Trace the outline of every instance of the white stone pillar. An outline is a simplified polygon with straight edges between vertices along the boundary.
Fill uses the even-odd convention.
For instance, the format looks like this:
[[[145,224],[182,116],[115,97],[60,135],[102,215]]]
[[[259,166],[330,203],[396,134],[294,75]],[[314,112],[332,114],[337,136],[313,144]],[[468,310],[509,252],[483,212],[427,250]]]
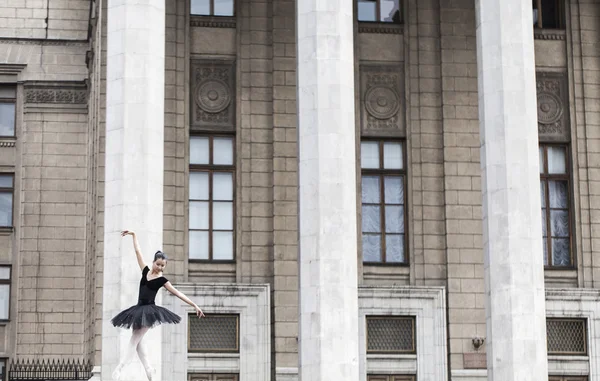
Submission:
[[[537,126],[536,88],[532,10],[530,2],[519,0],[476,0],[479,97],[484,235],[487,341],[486,339],[488,381],[547,380],[547,372],[544,279],[542,245],[540,187]]]
[[[110,319],[120,311],[137,303],[138,291],[141,273],[136,260],[131,237],[121,238],[118,231],[125,229],[136,230],[146,262],[152,262],[154,251],[162,249],[163,203],[164,100],[165,40],[165,0],[108,0],[106,154],[105,197],[103,319],[102,344],[102,380],[111,380],[111,374],[119,360],[124,356],[132,330],[116,329],[110,323]],[[161,371],[161,328],[155,328],[148,333],[144,339],[150,353],[150,360],[156,367],[159,380]],[[145,373],[136,355],[133,363],[123,369],[122,381],[147,381]]]
[[[356,176],[354,92],[353,15],[353,0],[297,0],[297,77],[299,172],[299,254],[300,270],[299,365],[300,381],[355,380],[359,379],[357,269]]]

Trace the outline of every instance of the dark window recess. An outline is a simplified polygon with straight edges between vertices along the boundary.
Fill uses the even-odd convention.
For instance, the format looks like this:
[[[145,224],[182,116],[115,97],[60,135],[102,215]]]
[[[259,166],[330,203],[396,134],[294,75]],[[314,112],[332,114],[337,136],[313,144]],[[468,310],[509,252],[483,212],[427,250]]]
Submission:
[[[198,319],[195,314],[190,314],[188,321],[188,350],[191,352],[239,352],[239,315],[230,315],[206,314],[206,318]]]
[[[555,29],[565,29],[565,13],[564,0],[532,0],[533,14],[533,24],[536,28]]]
[[[556,318],[548,318],[546,323],[547,331],[547,350],[549,355],[587,355],[587,338],[586,319]]]
[[[367,328],[367,353],[384,353],[391,354],[416,353],[415,332],[415,321],[414,317],[397,316],[367,316],[366,320]]]

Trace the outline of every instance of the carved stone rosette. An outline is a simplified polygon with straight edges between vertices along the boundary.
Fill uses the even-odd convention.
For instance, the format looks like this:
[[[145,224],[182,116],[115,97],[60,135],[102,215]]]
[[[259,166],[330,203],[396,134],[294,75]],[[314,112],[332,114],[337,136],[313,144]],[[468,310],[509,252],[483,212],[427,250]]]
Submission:
[[[570,139],[569,114],[567,86],[567,79],[565,73],[560,73],[536,72],[537,92],[537,102],[538,132],[540,142],[568,142]]]
[[[190,107],[191,113],[190,123],[192,129],[225,130],[235,130],[235,64],[231,61],[202,61],[198,60],[191,63],[191,74],[190,99],[191,103]]]
[[[361,87],[360,91],[361,125],[361,131],[363,136],[394,136],[401,137],[405,136],[405,117],[404,86],[404,75],[400,66],[382,65],[361,65],[360,70]]]

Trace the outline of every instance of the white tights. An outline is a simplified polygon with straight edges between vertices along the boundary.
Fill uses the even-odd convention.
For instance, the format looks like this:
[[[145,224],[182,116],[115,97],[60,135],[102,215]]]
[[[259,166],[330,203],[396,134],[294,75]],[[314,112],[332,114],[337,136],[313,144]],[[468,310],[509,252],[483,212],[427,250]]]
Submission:
[[[125,355],[117,366],[112,375],[113,380],[118,381],[120,378],[121,371],[124,366],[131,362],[136,353],[144,367],[149,381],[152,381],[154,370],[150,365],[147,352],[144,344],[142,340],[144,336],[148,331],[148,326],[137,330],[133,330],[131,338]]]

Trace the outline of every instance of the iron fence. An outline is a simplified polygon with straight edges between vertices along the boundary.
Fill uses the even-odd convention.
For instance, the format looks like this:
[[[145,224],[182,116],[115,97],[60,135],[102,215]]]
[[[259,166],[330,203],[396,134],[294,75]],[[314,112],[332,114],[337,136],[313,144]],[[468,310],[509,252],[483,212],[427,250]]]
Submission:
[[[8,381],[88,381],[92,376],[92,363],[80,360],[62,359],[48,360],[50,359],[34,360],[29,359],[17,360],[11,362],[8,368]]]

